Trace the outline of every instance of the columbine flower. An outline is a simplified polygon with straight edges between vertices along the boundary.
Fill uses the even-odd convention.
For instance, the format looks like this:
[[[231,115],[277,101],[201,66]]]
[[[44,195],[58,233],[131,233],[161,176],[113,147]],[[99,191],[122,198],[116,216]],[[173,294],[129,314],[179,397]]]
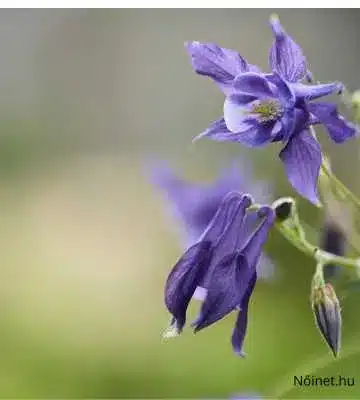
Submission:
[[[269,204],[272,200],[270,193],[270,187],[264,182],[254,182],[251,178],[251,165],[243,161],[239,166],[233,162],[232,167],[224,169],[216,180],[209,184],[203,184],[187,181],[179,177],[168,167],[164,164],[159,164],[152,168],[152,181],[164,194],[170,208],[172,216],[175,216],[175,221],[176,225],[181,227],[182,235],[184,237],[185,247],[189,247],[197,241],[208,225],[216,213],[225,195],[233,191],[238,191],[244,193],[250,193],[257,202]],[[261,278],[269,278],[273,276],[274,270],[274,265],[266,255],[262,253],[258,266],[258,273]],[[201,297],[201,291],[197,290],[195,297]],[[252,220],[246,226],[252,227]],[[240,175],[240,171],[247,171],[245,172]],[[248,217],[248,219],[253,219],[253,216]]]
[[[165,336],[179,334],[185,325],[187,307],[198,286],[203,287],[206,294],[198,318],[192,324],[196,332],[218,321],[235,309],[240,309],[232,337],[233,350],[239,355],[243,355],[242,347],[246,331],[249,300],[254,288],[257,278],[256,267],[269,231],[275,221],[275,214],[271,207],[267,206],[262,207],[259,211],[251,213],[248,209],[252,203],[252,198],[248,195],[241,195],[235,192],[227,195],[221,204],[218,210],[200,239],[186,251],[173,268],[167,280],[165,288],[165,303],[173,318],[169,329]],[[253,230],[251,234],[244,227],[247,214],[255,214],[257,218],[253,225]]]
[[[300,81],[312,79],[306,61],[301,49],[283,29],[277,17],[271,17],[270,23],[274,36],[274,41],[270,49],[269,62],[271,69],[271,74],[262,73],[256,66],[249,64],[235,51],[221,48],[215,45],[192,42],[186,44],[195,72],[208,76],[216,82],[225,94],[224,116],[211,124],[209,128],[195,139],[206,136],[216,141],[235,141],[250,147],[263,146],[272,142],[283,142],[285,146],[279,155],[284,164],[289,181],[299,193],[313,203],[318,204],[317,181],[322,158],[320,145],[308,130],[310,125],[322,123],[331,137],[338,144],[355,135],[356,131],[355,126],[347,122],[338,114],[336,106],[330,103],[316,103],[311,100],[342,91],[343,85],[337,82],[326,84],[306,85]]]

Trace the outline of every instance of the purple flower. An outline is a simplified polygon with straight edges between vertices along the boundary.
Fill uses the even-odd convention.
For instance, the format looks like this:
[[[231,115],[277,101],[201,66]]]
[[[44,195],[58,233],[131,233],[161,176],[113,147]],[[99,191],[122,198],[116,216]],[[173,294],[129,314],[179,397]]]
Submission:
[[[311,85],[301,82],[311,80],[311,74],[308,69],[306,59],[301,49],[285,31],[276,17],[271,17],[270,23],[274,36],[274,40],[270,50],[269,59],[271,73],[262,73],[259,68],[248,63],[235,51],[221,48],[215,45],[192,42],[186,44],[195,72],[209,77],[217,83],[225,95],[224,110],[223,117],[212,123],[207,130],[195,138],[207,137],[219,141],[234,141],[250,147],[262,146],[274,142],[281,142],[285,145],[279,155],[284,165],[289,180],[297,192],[315,204],[319,203],[317,189],[317,182],[322,158],[320,145],[309,131],[310,125],[323,124],[332,140],[337,143],[342,143],[356,134],[356,127],[338,114],[336,105],[324,102],[318,103],[312,101],[324,96],[340,92],[343,88],[342,84],[337,82]]]
[[[204,287],[206,294],[198,318],[192,324],[195,332],[205,328],[218,321],[235,309],[239,309],[238,315],[232,337],[233,348],[236,353],[243,356],[242,346],[246,333],[249,301],[257,279],[256,266],[258,262],[269,231],[275,220],[275,214],[271,207],[265,205],[256,212],[247,211],[252,203],[252,197],[246,194],[242,195],[232,192],[225,197],[213,218],[199,240],[189,248],[185,252],[174,266],[167,280],[165,288],[165,303],[172,316],[171,326],[165,336],[179,334],[185,325],[187,307],[194,294],[197,287]],[[249,229],[247,216],[256,216],[252,219],[252,230]]]
[[[243,160],[240,166],[235,163],[229,168],[224,169],[216,180],[209,184],[190,182],[180,178],[165,164],[159,164],[152,168],[152,172],[151,181],[162,191],[170,209],[171,216],[175,217],[175,225],[181,229],[185,248],[189,247],[197,241],[208,225],[214,216],[224,196],[230,192],[235,191],[250,193],[257,202],[269,204],[272,200],[271,191],[269,185],[264,182],[254,182],[251,178],[251,165]],[[258,275],[262,278],[269,278],[273,276],[274,272],[274,266],[270,259],[263,253],[258,266]],[[198,289],[194,297],[202,299],[203,295],[201,289]],[[240,171],[245,171],[240,176]]]

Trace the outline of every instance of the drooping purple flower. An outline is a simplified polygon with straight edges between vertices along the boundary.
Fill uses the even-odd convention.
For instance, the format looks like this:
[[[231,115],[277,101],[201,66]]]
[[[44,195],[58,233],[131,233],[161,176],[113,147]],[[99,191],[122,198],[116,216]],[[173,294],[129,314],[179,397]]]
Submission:
[[[213,122],[207,130],[195,138],[207,137],[219,141],[234,141],[250,147],[263,146],[272,142],[282,142],[286,145],[280,153],[280,158],[284,164],[288,179],[298,193],[315,204],[319,203],[317,189],[317,182],[322,159],[320,145],[308,130],[310,126],[316,124],[324,125],[331,139],[337,143],[341,143],[356,135],[356,126],[348,122],[338,113],[336,105],[329,103],[318,103],[312,101],[325,96],[340,92],[343,88],[342,84],[337,82],[310,85],[302,82],[312,80],[305,56],[300,47],[284,30],[277,17],[271,17],[270,23],[274,36],[274,40],[270,50],[269,59],[271,73],[262,73],[259,68],[250,64],[233,50],[223,49],[215,45],[192,42],[186,44],[195,72],[211,77],[220,87],[226,96],[223,117]]]
[[[170,334],[181,333],[186,321],[186,311],[189,303],[194,294],[197,287],[204,287],[206,294],[198,317],[192,324],[195,332],[211,325],[236,309],[240,310],[233,333],[232,340],[233,350],[240,355],[244,355],[242,348],[246,331],[249,300],[254,288],[257,279],[256,266],[258,262],[269,231],[275,220],[275,214],[271,207],[265,205],[256,212],[247,210],[253,202],[251,196],[234,192],[225,197],[212,220],[197,243],[190,247],[177,262],[173,268],[167,280],[165,288],[165,303],[172,316]],[[251,233],[244,226],[248,214],[253,214],[257,217]]]
[[[252,175],[251,164],[242,160],[241,164],[234,162],[230,168],[225,168],[217,179],[210,183],[197,183],[188,181],[181,178],[164,163],[155,165],[152,169],[152,181],[162,192],[167,202],[172,217],[175,217],[175,225],[180,228],[184,243],[184,247],[188,248],[198,240],[216,213],[225,195],[233,191],[237,191],[243,193],[250,193],[257,202],[268,204],[272,202],[271,189],[267,183],[252,180]],[[258,274],[260,278],[269,278],[273,276],[274,272],[274,266],[270,259],[263,253],[258,266]],[[247,226],[251,229],[253,223],[254,216],[247,216]],[[200,299],[203,297],[201,289],[197,289],[195,297]]]

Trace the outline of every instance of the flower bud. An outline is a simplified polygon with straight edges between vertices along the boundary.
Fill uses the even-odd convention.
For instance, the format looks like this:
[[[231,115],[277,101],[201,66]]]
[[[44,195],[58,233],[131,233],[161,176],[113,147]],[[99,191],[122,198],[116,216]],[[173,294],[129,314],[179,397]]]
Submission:
[[[312,303],[312,307],[314,314],[316,323],[324,339],[331,349],[336,358],[340,350],[341,334],[341,325],[342,327],[341,318],[340,305],[335,292],[331,284],[327,283],[327,284],[315,287],[313,287],[311,299]]]

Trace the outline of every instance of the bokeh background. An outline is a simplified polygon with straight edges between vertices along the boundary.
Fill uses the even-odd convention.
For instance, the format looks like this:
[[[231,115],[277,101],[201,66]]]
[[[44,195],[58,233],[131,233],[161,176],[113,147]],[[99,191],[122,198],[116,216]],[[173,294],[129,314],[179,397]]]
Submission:
[[[334,361],[315,328],[309,305],[309,288],[314,266],[312,262],[274,232],[266,248],[276,264],[276,280],[258,283],[252,300],[246,346],[247,360],[233,356],[229,342],[234,316],[230,315],[219,323],[195,335],[189,330],[175,340],[164,342],[160,336],[170,319],[163,304],[163,287],[167,274],[181,252],[181,243],[164,211],[164,204],[158,192],[149,184],[147,174],[152,160],[165,160],[187,179],[209,181],[232,160],[245,158],[253,164],[256,179],[269,180],[276,196],[293,195],[277,157],[278,147],[249,150],[233,144],[221,144],[205,140],[192,144],[190,140],[221,114],[223,96],[211,82],[193,74],[183,44],[187,40],[211,41],[238,50],[248,59],[266,69],[271,33],[266,23],[270,12],[277,11],[284,25],[305,51],[316,79],[321,81],[342,80],[351,91],[360,87],[360,49],[358,45],[360,14],[358,10],[145,10],[2,10],[0,17],[0,397],[5,398],[136,398],[225,398],[238,393],[256,393],[264,397],[301,398],[360,398],[360,346],[359,295],[344,296],[340,291],[344,319],[343,356]],[[336,174],[358,193],[358,146],[354,141],[341,146],[334,145],[321,133],[323,148],[331,154]],[[355,386],[346,388],[293,388],[293,375],[342,376],[355,378]],[[300,215],[312,227],[308,234],[315,242],[321,230],[322,213],[299,198]],[[197,304],[190,311],[195,315]]]

